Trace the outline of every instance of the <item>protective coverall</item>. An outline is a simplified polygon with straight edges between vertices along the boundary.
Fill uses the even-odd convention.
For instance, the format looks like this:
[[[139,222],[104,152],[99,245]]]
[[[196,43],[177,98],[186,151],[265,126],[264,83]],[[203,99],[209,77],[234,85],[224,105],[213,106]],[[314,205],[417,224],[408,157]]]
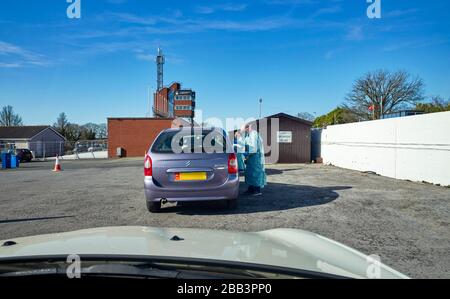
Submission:
[[[263,188],[266,184],[265,164],[264,151],[263,143],[261,138],[257,131],[252,130],[245,135],[244,142],[246,149],[246,153],[248,153],[247,161],[245,171],[245,181],[248,186],[250,191],[253,189],[260,191],[260,188]]]

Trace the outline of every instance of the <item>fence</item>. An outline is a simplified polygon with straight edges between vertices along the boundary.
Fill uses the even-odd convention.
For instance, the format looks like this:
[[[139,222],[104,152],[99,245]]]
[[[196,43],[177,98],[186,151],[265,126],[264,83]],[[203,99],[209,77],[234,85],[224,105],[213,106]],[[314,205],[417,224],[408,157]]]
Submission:
[[[339,167],[363,171],[371,171],[384,176],[400,179],[415,181],[421,181],[450,186],[450,112],[428,114],[396,118],[347,124],[331,126],[321,131],[321,155],[325,164],[331,164]]]
[[[0,152],[7,151],[14,152],[15,149],[21,149],[25,148],[31,151],[35,160],[44,160],[58,156],[62,157],[64,159],[102,158],[106,158],[107,156],[108,145],[107,140],[89,140],[87,141],[79,141],[75,142],[63,141],[47,141],[25,142],[16,142],[0,144]]]

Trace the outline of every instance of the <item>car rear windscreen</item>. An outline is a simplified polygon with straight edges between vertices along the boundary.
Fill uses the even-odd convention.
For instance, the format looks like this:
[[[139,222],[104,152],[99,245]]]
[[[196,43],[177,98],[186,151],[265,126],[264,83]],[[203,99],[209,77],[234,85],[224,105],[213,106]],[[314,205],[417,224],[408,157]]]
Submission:
[[[160,134],[153,144],[150,152],[157,153],[226,153],[226,136],[218,130],[180,130],[178,131],[168,131]]]

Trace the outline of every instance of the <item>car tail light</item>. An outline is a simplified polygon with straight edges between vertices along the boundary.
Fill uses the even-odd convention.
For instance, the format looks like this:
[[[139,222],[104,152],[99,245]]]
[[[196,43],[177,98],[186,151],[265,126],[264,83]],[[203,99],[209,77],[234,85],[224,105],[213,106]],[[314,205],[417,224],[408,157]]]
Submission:
[[[150,156],[148,155],[145,156],[144,167],[144,176],[152,176],[152,161]]]
[[[228,164],[228,173],[230,174],[234,174],[238,173],[238,167],[237,158],[235,153],[231,153],[230,155],[229,153]]]

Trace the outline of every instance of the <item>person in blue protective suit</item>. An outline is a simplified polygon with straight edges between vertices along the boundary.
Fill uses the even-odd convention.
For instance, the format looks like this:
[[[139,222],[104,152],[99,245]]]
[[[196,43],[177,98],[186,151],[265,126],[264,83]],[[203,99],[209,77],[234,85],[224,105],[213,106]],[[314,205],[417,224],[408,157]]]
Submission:
[[[244,173],[245,169],[245,148],[244,139],[243,134],[244,136],[244,130],[237,130],[235,133],[234,143],[235,151],[237,158],[238,165],[238,169],[240,173]]]
[[[265,164],[265,160],[263,142],[260,136],[257,131],[253,129],[251,125],[246,125],[245,128],[244,143],[246,150],[247,156],[245,172],[245,181],[248,186],[248,190],[243,194],[248,195],[262,195],[262,189],[266,184]]]

